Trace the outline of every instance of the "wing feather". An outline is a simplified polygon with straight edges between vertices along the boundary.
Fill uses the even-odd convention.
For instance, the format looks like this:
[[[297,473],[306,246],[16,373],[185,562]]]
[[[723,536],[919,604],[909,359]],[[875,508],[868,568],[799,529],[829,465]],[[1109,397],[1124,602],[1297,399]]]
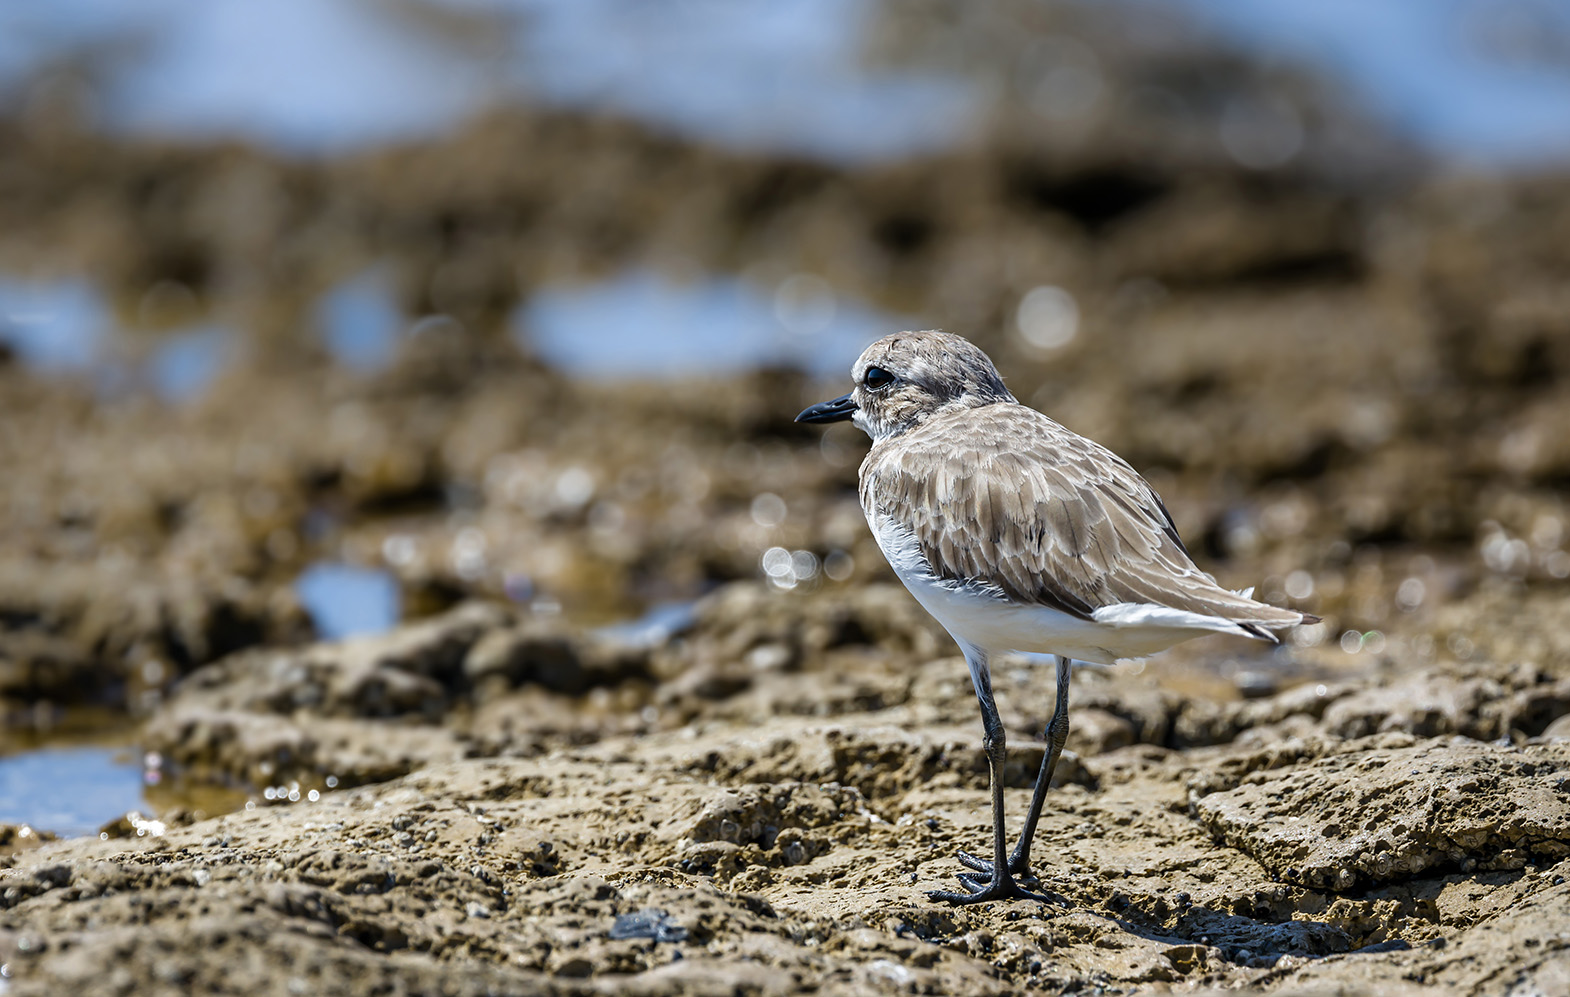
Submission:
[[[1302,614],[1261,603],[1226,589],[1193,563],[1164,504],[1145,480],[1121,458],[1024,405],[1004,402],[936,415],[918,427],[873,447],[862,467],[863,507],[910,529],[939,578],[988,587],[1015,601],[1047,606],[1087,620],[1101,607],[1127,603],[1149,603],[1271,628],[1298,623]]]

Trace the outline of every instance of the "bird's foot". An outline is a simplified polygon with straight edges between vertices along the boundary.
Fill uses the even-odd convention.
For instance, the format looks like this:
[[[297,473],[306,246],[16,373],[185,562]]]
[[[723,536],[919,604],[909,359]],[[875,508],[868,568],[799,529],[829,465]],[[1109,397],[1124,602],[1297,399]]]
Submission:
[[[927,895],[930,900],[949,903],[957,906],[1003,900],[1024,899],[1047,903],[1059,903],[1060,899],[1032,892],[1019,884],[1012,868],[998,872],[993,863],[982,860],[961,850],[958,855],[962,864],[977,871],[973,873],[959,873],[958,878],[964,888],[960,891],[928,891]],[[1027,871],[1022,874],[1034,882],[1034,878]]]
[[[965,889],[958,891],[929,890],[926,895],[930,900],[948,903],[957,906],[1006,900],[1022,899],[1046,903],[1056,903],[1054,898],[1028,891],[1021,886],[1010,876],[1005,874],[973,888],[973,880],[964,875],[958,876]]]
[[[961,864],[974,871],[973,873],[958,873],[960,879],[979,886],[990,881],[994,874],[994,863],[962,850],[956,853]],[[1006,870],[1011,876],[1033,885],[1039,885],[1039,878],[1030,870],[1028,860],[1017,854],[1011,856]]]

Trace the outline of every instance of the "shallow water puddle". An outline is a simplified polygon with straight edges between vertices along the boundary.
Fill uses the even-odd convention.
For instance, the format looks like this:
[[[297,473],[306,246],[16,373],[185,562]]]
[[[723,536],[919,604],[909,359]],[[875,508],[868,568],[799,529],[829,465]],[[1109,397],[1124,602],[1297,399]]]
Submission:
[[[58,3],[7,5],[0,9],[0,84],[14,83],[51,65],[68,64],[73,55],[89,62],[97,121],[113,131],[199,138],[248,137],[287,153],[330,152],[440,132],[490,103],[494,68],[485,56],[491,41],[431,27],[417,10],[347,0],[277,0],[264,4],[230,0],[163,0],[133,5],[99,0],[68,0]],[[331,66],[331,73],[300,72],[303,66]],[[439,10],[425,11],[432,23],[444,21]],[[465,20],[463,12],[453,11],[451,21]]]
[[[294,589],[324,640],[338,640],[353,636],[383,633],[396,625],[401,615],[401,597],[397,583],[389,572],[340,562],[320,561],[310,566],[295,580]]]
[[[527,94],[554,103],[626,114],[707,141],[736,147],[793,152],[835,161],[897,159],[956,145],[983,114],[984,85],[955,73],[910,65],[870,65],[863,54],[873,47],[879,4],[871,0],[746,0],[717,3],[649,4],[622,0],[522,0],[531,15],[517,31],[513,70]]]
[[[674,636],[687,630],[696,622],[696,603],[691,601],[658,604],[652,607],[640,617],[599,627],[594,630],[595,634],[610,641],[628,646],[653,648],[668,641]]]
[[[199,328],[174,334],[160,342],[147,362],[147,377],[156,393],[165,400],[174,403],[183,403],[198,399],[229,364],[236,346],[237,335],[231,330],[217,326]]]
[[[43,374],[85,378],[101,398],[114,398],[148,389],[167,402],[179,404],[198,398],[229,365],[237,349],[238,334],[224,326],[208,325],[157,333],[150,344],[140,343],[118,324],[106,298],[94,284],[80,277],[29,279],[0,275],[0,343],[28,368]]]
[[[112,320],[106,300],[90,282],[79,278],[37,280],[0,276],[0,342],[25,365],[44,373],[92,373],[105,362]]]
[[[107,130],[200,138],[241,137],[285,153],[326,154],[442,133],[491,107],[524,100],[631,116],[705,141],[847,161],[901,158],[955,145],[985,114],[999,66],[968,64],[962,53],[948,52],[945,66],[871,64],[864,53],[877,50],[881,4],[873,0],[732,0],[728,2],[650,3],[633,0],[413,0],[404,4],[370,4],[354,0],[160,0],[133,5],[104,0],[0,5],[0,88],[11,92],[52,67],[84,65],[86,70],[70,82]],[[1553,3],[1482,4],[1464,0],[1250,4],[1227,0],[1180,0],[1179,12],[1228,43],[1266,58],[1301,62],[1359,94],[1380,115],[1440,155],[1471,162],[1529,165],[1570,153],[1570,83],[1553,48],[1570,30],[1570,14]],[[1267,97],[1237,100],[1221,117],[1219,138],[1245,164],[1278,165],[1300,149],[1308,127],[1290,102]],[[1067,35],[1048,37],[1042,51],[1053,59],[1046,96],[1075,105],[1105,100],[1097,54]],[[1154,23],[1139,4],[1126,1],[1117,17]],[[294,70],[331,64],[328,77]]]
[[[323,154],[441,133],[491,107],[522,99],[612,111],[719,143],[854,160],[900,157],[954,143],[979,111],[979,88],[955,76],[917,68],[868,66],[863,59],[876,6],[871,0],[749,0],[729,3],[649,4],[619,0],[423,0],[392,6],[348,0],[171,0],[133,5],[92,0],[0,7],[0,87],[76,57],[90,63],[97,118],[111,130],[202,138],[245,137],[286,153]],[[297,66],[332,65],[331,75],[299,73]]]
[[[1556,3],[1472,3],[1461,0],[1388,0],[1375,4],[1352,0],[1326,0],[1311,4],[1257,4],[1223,0],[1179,0],[1203,26],[1229,42],[1264,57],[1305,63],[1364,99],[1375,112],[1437,153],[1465,162],[1529,166],[1570,155],[1570,80],[1560,56],[1549,55],[1570,36],[1570,8]],[[1303,127],[1292,108],[1239,98],[1223,114],[1220,136],[1228,149],[1246,165],[1268,165],[1274,149],[1287,152],[1300,144]]]
[[[790,275],[770,289],[739,277],[707,277],[682,283],[637,267],[608,280],[583,286],[546,288],[522,304],[514,315],[514,333],[524,347],[571,376],[603,380],[738,373],[774,364],[798,367],[820,376],[843,376],[867,343],[897,329],[911,327],[908,320],[889,315],[838,294],[825,280],[809,274]]]
[[[143,766],[135,752],[124,747],[77,746],[40,748],[0,759],[0,823],[24,824],[65,837],[94,833],[104,824],[134,809],[151,810],[144,797]]]
[[[348,370],[365,373],[380,369],[392,360],[406,321],[396,304],[393,291],[386,273],[380,269],[371,269],[344,280],[328,291],[317,304],[315,316],[323,343],[335,361]]]

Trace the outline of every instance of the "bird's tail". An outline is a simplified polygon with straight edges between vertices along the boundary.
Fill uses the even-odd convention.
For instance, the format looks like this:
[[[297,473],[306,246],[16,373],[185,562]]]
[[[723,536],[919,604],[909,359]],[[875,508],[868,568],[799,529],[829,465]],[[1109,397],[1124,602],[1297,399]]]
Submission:
[[[1280,639],[1276,632],[1300,625],[1309,625],[1321,622],[1320,617],[1274,606],[1253,600],[1254,586],[1240,590],[1233,590],[1235,594],[1252,601],[1264,612],[1254,619],[1232,619],[1234,623],[1247,633],[1257,638],[1279,644]]]
[[[1250,600],[1264,612],[1254,619],[1232,619],[1234,623],[1251,636],[1274,643],[1279,643],[1280,639],[1276,632],[1300,625],[1308,625],[1320,622],[1320,617],[1271,605],[1253,600],[1254,587],[1241,590],[1234,590],[1235,594]]]

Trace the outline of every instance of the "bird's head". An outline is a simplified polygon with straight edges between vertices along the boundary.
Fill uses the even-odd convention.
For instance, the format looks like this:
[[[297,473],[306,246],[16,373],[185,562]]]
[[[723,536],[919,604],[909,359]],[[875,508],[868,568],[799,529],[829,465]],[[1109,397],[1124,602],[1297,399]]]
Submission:
[[[809,407],[797,416],[795,421],[824,423],[850,420],[877,442],[910,430],[936,414],[956,408],[972,408],[1015,399],[1007,390],[993,363],[980,349],[962,337],[935,331],[894,333],[868,346],[852,367],[853,390],[844,396]]]

